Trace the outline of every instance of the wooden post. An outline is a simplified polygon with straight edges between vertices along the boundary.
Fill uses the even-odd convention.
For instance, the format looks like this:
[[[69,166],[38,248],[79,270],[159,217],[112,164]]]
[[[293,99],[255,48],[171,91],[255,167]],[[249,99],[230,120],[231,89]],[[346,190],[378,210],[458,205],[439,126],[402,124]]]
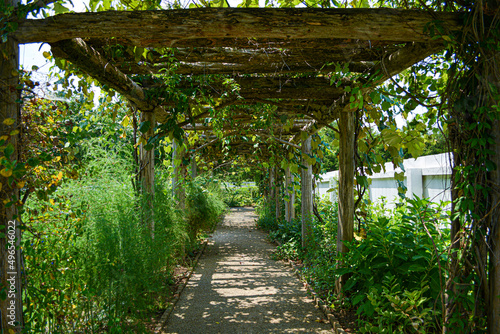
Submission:
[[[355,113],[351,111],[341,111],[339,118],[339,127],[340,131],[339,140],[339,180],[338,203],[339,204],[337,240],[337,252],[343,253],[347,253],[348,249],[344,242],[352,241],[354,228],[354,175],[355,167],[354,163],[355,137]],[[347,277],[343,276],[337,281],[337,290],[340,291]]]
[[[287,193],[288,201],[285,201],[285,220],[289,222],[291,222],[295,217],[294,202],[295,204],[295,192],[293,188],[294,175],[291,172],[289,167],[288,166],[285,172],[285,189]]]
[[[269,170],[269,201],[267,204],[267,205],[271,205],[275,199],[275,168],[273,167],[272,166]]]
[[[23,321],[22,312],[21,285],[21,270],[20,251],[19,247],[21,236],[19,228],[19,219],[16,204],[19,194],[15,181],[10,183],[7,178],[0,176],[2,187],[0,191],[0,224],[3,228],[2,232],[5,233],[5,237],[0,238],[0,288],[6,295],[6,299],[0,298],[1,333],[21,333]],[[10,161],[18,160],[18,135],[10,135],[15,129],[19,129],[20,115],[20,106],[18,102],[20,95],[18,88],[19,80],[18,72],[19,52],[18,43],[12,38],[8,38],[5,43],[0,43],[0,136],[7,138],[1,146],[10,148],[0,150],[0,156]],[[3,0],[6,6],[16,5],[19,1]],[[13,121],[4,122],[8,119]]]
[[[500,333],[500,240],[500,209],[498,205],[500,202],[500,120],[496,119],[493,123],[492,132],[494,143],[490,149],[493,151],[491,161],[495,163],[496,169],[492,171],[489,177],[493,185],[491,195],[491,205],[493,208],[490,217],[490,229],[488,237],[489,249],[489,296],[486,297],[490,304],[487,305],[488,329],[488,334]],[[495,85],[498,91],[500,91],[500,72],[498,70],[491,75],[491,84]],[[495,58],[497,65],[500,61],[500,52],[495,52]],[[490,106],[496,103],[492,98]],[[496,7],[498,10],[498,3]]]
[[[313,245],[312,225],[313,207],[313,193],[312,170],[312,166],[307,159],[311,152],[311,135],[307,139],[302,142],[302,163],[306,168],[301,170],[301,211],[302,233],[302,249],[310,249]]]
[[[185,150],[184,146],[179,144],[175,138],[172,143],[173,147],[172,163],[174,168],[174,172],[172,180],[172,192],[174,200],[177,204],[177,208],[184,210],[185,208],[185,190],[182,184],[184,176],[183,171],[185,171],[185,166],[183,166],[183,159],[185,154]]]
[[[281,178],[279,174],[279,168],[276,167],[275,170],[276,171],[275,176],[276,177],[275,184],[275,213],[276,221],[279,221],[281,217],[281,193],[280,195]]]
[[[198,173],[197,166],[196,157],[193,151],[191,158],[191,177],[193,180],[197,177]]]
[[[140,154],[140,171],[139,175],[142,187],[142,191],[146,198],[148,209],[146,213],[145,221],[153,236],[154,234],[154,191],[155,193],[154,184],[154,168],[155,162],[154,147],[148,150],[142,142],[141,142],[139,156]],[[141,112],[141,123],[149,122],[149,128],[146,133],[143,134],[143,138],[147,140],[154,135],[155,121],[155,114],[152,112]]]

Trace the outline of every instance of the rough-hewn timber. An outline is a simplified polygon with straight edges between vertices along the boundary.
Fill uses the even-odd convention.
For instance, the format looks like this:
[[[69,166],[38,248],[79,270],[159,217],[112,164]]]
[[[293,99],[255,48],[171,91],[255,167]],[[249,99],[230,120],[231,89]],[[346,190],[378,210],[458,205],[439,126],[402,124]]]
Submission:
[[[0,182],[2,186],[0,190],[0,223],[3,227],[4,236],[0,238],[0,290],[5,294],[0,300],[0,333],[21,333],[23,319],[21,291],[21,262],[19,246],[21,235],[17,204],[12,203],[18,201],[19,191],[15,181],[11,181],[0,175]],[[20,98],[18,67],[19,61],[19,52],[18,43],[12,38],[8,38],[6,42],[0,44],[0,92],[0,135],[8,139],[2,141],[3,148],[0,153],[0,158],[12,161],[19,161],[18,135],[12,135],[13,130],[20,130],[20,106],[18,102]],[[13,0],[1,0],[6,6],[14,5],[19,1]],[[12,149],[10,156],[5,155],[7,145],[11,145]],[[7,241],[14,240],[16,247]],[[13,124],[9,125],[8,119],[13,120]],[[9,239],[9,236],[15,237],[16,240]]]
[[[309,155],[311,155],[311,147],[312,137],[310,136],[302,142],[302,165],[306,167],[301,169],[301,212],[302,234],[302,248],[305,250],[310,250],[313,246],[312,224],[313,210],[313,192],[312,169],[312,165],[307,160]]]
[[[453,31],[461,29],[458,13],[435,12],[381,8],[377,9],[319,9],[297,8],[202,8],[193,9],[150,11],[111,11],[91,13],[77,13],[63,14],[40,20],[19,20],[19,27],[13,36],[21,43],[44,42],[52,42],[79,37],[85,38],[115,37],[128,39],[137,46],[172,46],[178,40],[250,37],[248,38],[280,38],[284,39],[313,38],[331,38],[367,40],[416,41],[422,42],[431,40],[431,36],[424,32],[426,26],[439,20],[443,28]]]
[[[155,106],[145,101],[145,94],[142,88],[114,66],[106,59],[101,56],[98,52],[88,45],[80,38],[70,39],[51,44],[52,52],[55,57],[62,58],[68,60],[80,69],[84,71],[100,82],[114,89],[136,105],[142,111],[153,111]]]

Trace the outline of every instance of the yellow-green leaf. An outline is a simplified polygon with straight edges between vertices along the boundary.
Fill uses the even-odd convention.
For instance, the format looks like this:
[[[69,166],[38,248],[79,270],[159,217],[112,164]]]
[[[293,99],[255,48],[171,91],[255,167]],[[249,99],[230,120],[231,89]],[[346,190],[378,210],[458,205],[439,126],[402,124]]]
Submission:
[[[130,121],[130,120],[129,116],[125,116],[121,122],[121,124],[123,127],[127,127],[129,125]]]
[[[9,126],[15,123],[15,120],[11,118],[8,118],[4,120],[3,123],[4,124],[8,126]]]

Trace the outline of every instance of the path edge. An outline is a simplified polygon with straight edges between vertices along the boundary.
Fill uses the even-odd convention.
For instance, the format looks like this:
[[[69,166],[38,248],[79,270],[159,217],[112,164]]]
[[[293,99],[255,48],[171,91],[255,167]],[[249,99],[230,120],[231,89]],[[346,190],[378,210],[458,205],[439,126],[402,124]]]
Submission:
[[[316,305],[322,312],[328,320],[333,328],[333,332],[337,334],[348,334],[342,327],[337,319],[334,315],[329,309],[326,303],[321,299],[303,276],[300,270],[293,262],[293,261],[287,260],[283,261],[293,269],[294,273],[304,285],[307,291],[311,294]],[[280,242],[276,240],[275,243],[281,246]]]
[[[181,296],[182,293],[187,285],[193,274],[198,264],[199,260],[201,256],[205,251],[208,244],[208,237],[203,242],[202,248],[194,260],[186,280],[183,284],[179,286],[174,295],[177,296],[171,304],[167,308],[160,318],[159,323],[155,328],[154,333],[159,334],[165,327],[169,318]],[[210,233],[214,233],[215,230],[219,224],[224,218],[224,214],[210,231]]]

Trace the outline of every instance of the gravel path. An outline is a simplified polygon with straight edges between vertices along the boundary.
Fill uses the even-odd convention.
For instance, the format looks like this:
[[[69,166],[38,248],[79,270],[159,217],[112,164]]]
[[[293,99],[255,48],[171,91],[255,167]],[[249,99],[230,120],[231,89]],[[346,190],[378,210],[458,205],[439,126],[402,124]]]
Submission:
[[[323,314],[313,305],[301,283],[284,264],[271,260],[270,255],[274,248],[266,239],[266,234],[256,229],[255,224],[256,217],[252,208],[233,208],[214,233],[206,250],[175,308],[169,318],[164,333],[229,333],[233,334],[268,333],[333,333],[330,324],[322,322]]]

